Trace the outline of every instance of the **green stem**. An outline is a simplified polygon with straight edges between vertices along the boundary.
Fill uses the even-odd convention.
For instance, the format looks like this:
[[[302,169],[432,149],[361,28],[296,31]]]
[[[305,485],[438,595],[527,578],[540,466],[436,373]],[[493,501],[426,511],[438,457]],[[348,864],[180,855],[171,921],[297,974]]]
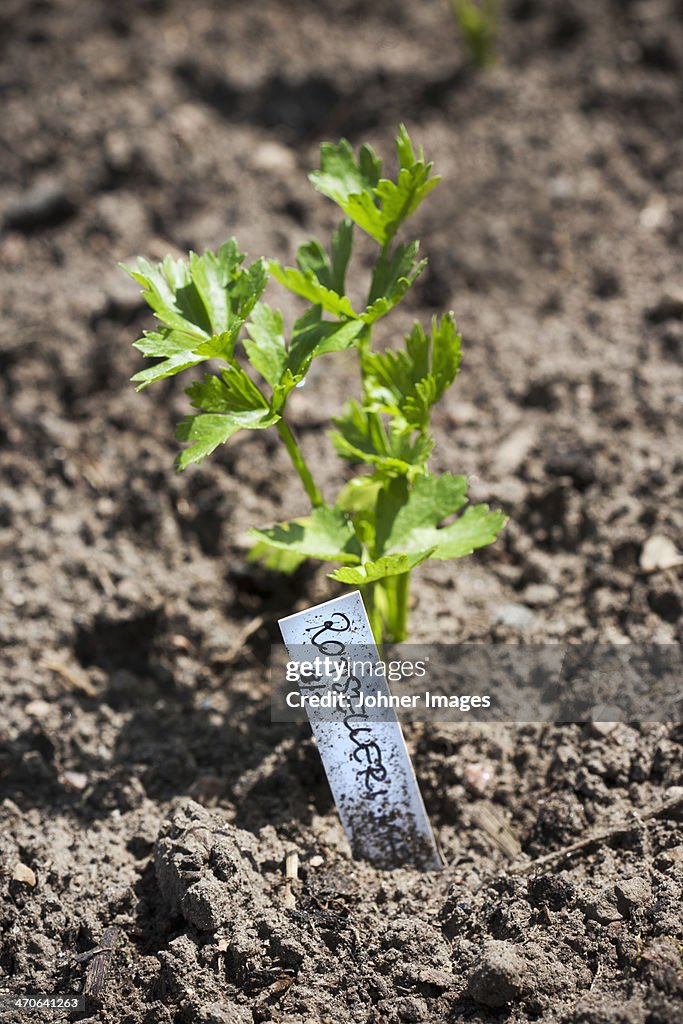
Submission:
[[[409,601],[410,572],[406,572],[390,578],[387,582],[392,583],[393,595],[393,600],[390,605],[391,611],[391,621],[390,625],[393,642],[397,643],[402,642],[407,638],[407,632]]]
[[[362,589],[363,598],[374,637],[379,648],[385,640],[396,644],[405,641],[407,637],[410,573],[403,573],[365,585]]]
[[[282,417],[277,423],[277,429],[283,441],[313,507],[319,507],[325,504],[324,500],[315,483],[298,444],[291,430]]]
[[[410,571],[370,583],[361,588],[371,628],[381,657],[382,645],[386,640],[397,644],[406,640],[408,629]],[[363,392],[365,396],[365,375],[363,369],[363,359],[371,350],[372,327],[368,325],[359,338],[358,346],[360,358]],[[385,433],[380,413],[368,413],[369,419],[374,422],[375,429],[381,436]],[[388,261],[393,240],[394,232],[381,248],[381,258]],[[372,301],[372,292],[373,284],[371,280],[368,304]]]
[[[381,647],[384,637],[384,621],[382,613],[382,602],[381,597],[384,596],[380,593],[382,586],[382,580],[364,585],[361,589],[364,603],[368,616],[369,621],[376,644],[381,658]]]

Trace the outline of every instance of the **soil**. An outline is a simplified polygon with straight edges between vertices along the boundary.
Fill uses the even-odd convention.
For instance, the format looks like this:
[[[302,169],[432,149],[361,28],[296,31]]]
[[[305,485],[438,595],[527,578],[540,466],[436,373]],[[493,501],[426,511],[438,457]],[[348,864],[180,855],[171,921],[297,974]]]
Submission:
[[[5,0],[0,11],[2,327],[0,341],[0,695],[0,992],[65,994],[93,981],[91,950],[112,944],[109,972],[85,1017],[127,1024],[504,1021],[508,1024],[673,1024],[683,1021],[683,839],[676,807],[646,819],[652,808],[682,792],[680,724],[565,725],[412,724],[405,731],[447,867],[441,874],[381,872],[351,860],[308,727],[270,722],[267,664],[277,617],[340,592],[315,566],[284,579],[247,562],[244,530],[304,511],[306,504],[272,431],[236,437],[200,468],[175,476],[173,429],[187,402],[177,379],[137,395],[127,380],[141,365],[130,343],[149,320],[116,261],[213,246],[234,234],[248,253],[291,259],[297,244],[334,224],[334,209],[305,182],[321,141],[345,135],[389,155],[397,123],[404,119],[445,180],[416,219],[430,269],[378,339],[387,342],[416,318],[454,307],[465,339],[463,375],[437,414],[435,468],[470,474],[472,497],[504,508],[512,518],[502,540],[480,556],[416,572],[412,626],[416,641],[680,643],[683,589],[681,568],[644,574],[638,565],[643,544],[657,534],[683,546],[683,298],[680,266],[683,237],[683,16],[676,0],[504,0],[497,67],[484,75],[470,69],[445,0],[226,3],[167,0]],[[328,494],[343,480],[324,433],[329,416],[356,387],[352,360],[322,361],[292,402],[293,424]],[[609,825],[615,832],[572,856],[528,864]],[[285,881],[285,854],[298,851],[298,880]]]

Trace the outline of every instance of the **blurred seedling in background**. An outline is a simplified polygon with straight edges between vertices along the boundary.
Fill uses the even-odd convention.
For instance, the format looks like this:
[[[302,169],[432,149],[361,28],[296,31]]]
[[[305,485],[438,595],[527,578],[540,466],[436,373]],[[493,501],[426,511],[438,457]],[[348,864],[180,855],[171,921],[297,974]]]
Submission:
[[[451,0],[453,12],[465,45],[472,60],[482,69],[490,66],[495,62],[496,52],[496,42],[499,14],[499,0]]]
[[[399,168],[395,179],[382,177],[382,163],[369,145],[362,145],[357,157],[348,141],[322,144],[320,169],[309,175],[314,188],[337,204],[344,214],[326,250],[315,238],[298,248],[294,268],[261,258],[247,266],[234,238],[214,251],[153,265],[141,258],[136,269],[123,268],[137,280],[159,323],[134,344],[154,364],[132,377],[139,389],[205,363],[217,368],[185,389],[194,410],[177,428],[178,439],[189,443],[176,460],[181,470],[204,459],[239,430],[277,429],[310,502],[310,514],[252,532],[252,555],[274,569],[290,572],[308,557],[337,564],[330,578],[361,589],[376,640],[402,641],[407,637],[410,575],[427,559],[457,559],[493,542],[505,523],[504,515],[483,505],[467,506],[466,477],[432,473],[427,466],[435,442],[429,428],[432,409],[454,382],[460,363],[460,338],[452,312],[433,319],[426,329],[416,322],[399,350],[373,351],[372,327],[399,304],[425,268],[417,241],[396,241],[398,232],[440,180],[401,126],[396,142]],[[365,469],[346,483],[333,499],[324,497],[287,421],[287,403],[292,390],[303,382],[314,360],[346,350],[356,350],[361,377],[359,398],[347,402],[330,436],[339,457]],[[357,228],[369,235],[378,246],[367,297],[361,309],[354,309],[347,293],[347,275]],[[280,311],[261,300],[270,276],[306,302],[305,310],[288,331]]]

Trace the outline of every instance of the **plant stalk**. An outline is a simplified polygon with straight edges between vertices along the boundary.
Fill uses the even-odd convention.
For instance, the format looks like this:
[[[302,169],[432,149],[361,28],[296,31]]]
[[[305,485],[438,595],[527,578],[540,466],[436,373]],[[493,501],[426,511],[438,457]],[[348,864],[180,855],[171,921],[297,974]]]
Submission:
[[[398,643],[406,640],[408,629],[410,571],[389,578],[387,582],[392,585],[393,595],[393,600],[390,599],[391,618],[390,627],[393,642]]]
[[[369,620],[376,643],[381,653],[381,644],[386,641],[397,643],[405,641],[407,637],[410,573],[406,572],[367,584],[361,589]]]
[[[376,645],[381,657],[381,646],[383,639],[383,620],[379,603],[377,600],[378,594],[378,587],[381,586],[381,580],[376,582],[367,584],[361,587],[361,591],[365,607],[370,625]]]
[[[290,428],[283,418],[280,418],[276,424],[278,432],[290,456],[292,462],[300,478],[313,507],[319,507],[325,504],[324,500],[314,481],[300,448]]]

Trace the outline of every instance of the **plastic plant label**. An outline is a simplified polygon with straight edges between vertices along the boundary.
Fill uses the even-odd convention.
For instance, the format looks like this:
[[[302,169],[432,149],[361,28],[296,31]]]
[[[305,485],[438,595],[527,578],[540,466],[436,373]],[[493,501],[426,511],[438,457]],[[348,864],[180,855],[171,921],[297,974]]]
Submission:
[[[338,698],[338,705],[321,707],[307,702],[306,709],[336,805],[354,856],[382,868],[412,867],[424,870],[435,870],[443,867],[396,714],[389,704],[390,693],[383,673],[374,670],[380,659],[360,593],[356,591],[279,620],[279,626],[291,660],[302,668],[297,684],[302,693],[326,688]],[[303,669],[315,666],[315,679]],[[381,712],[376,711],[377,705],[385,705]]]

